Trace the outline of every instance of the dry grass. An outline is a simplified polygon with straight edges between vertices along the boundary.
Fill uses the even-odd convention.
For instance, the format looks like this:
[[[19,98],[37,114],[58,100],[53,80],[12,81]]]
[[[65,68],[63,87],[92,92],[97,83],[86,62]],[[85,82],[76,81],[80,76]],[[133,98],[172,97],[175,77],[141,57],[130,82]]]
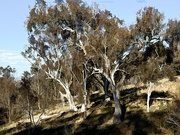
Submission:
[[[158,87],[156,87],[155,91],[161,91],[162,93],[162,91],[166,92],[167,91],[175,95],[177,95],[178,92],[179,94],[180,89],[179,85],[180,87],[180,76],[176,76],[177,80],[176,78],[176,81],[170,82],[169,79],[166,78],[159,81],[157,82],[159,83]]]
[[[16,127],[16,123],[17,125],[16,121],[15,124],[13,121],[12,123],[8,123],[1,126],[0,127],[0,132],[4,130],[6,130]]]
[[[158,81],[155,85],[155,89],[152,91],[161,92],[168,92],[174,96],[176,97],[180,96],[180,76],[176,76],[177,80],[176,78],[176,81],[172,81],[172,82],[167,78],[162,79]],[[137,87],[142,87],[145,85],[142,83],[138,83],[140,84],[134,85],[133,84],[124,86],[120,89],[129,89]],[[147,89],[140,89],[142,90],[138,91],[139,94],[146,93],[147,93]]]
[[[146,112],[146,96],[147,89],[142,88],[130,94],[124,99],[127,101],[126,115],[126,119],[121,126],[117,127],[113,127],[113,106],[114,104],[111,100],[110,104],[103,102],[104,96],[98,92],[92,93],[95,95],[90,105],[88,105],[87,118],[85,121],[83,117],[83,113],[77,112],[66,112],[69,110],[69,106],[56,105],[51,108],[45,110],[45,115],[50,115],[57,114],[61,112],[65,112],[60,115],[54,116],[54,117],[42,120],[42,123],[39,124],[40,128],[38,132],[42,133],[46,133],[45,131],[51,132],[52,129],[56,130],[55,134],[58,134],[61,130],[65,134],[69,134],[69,131],[71,128],[74,134],[78,134],[82,132],[89,132],[93,134],[98,133],[108,133],[112,130],[118,131],[122,134],[124,133],[135,134],[139,129],[142,133],[147,132],[149,133],[151,129],[149,126],[154,126],[152,134],[156,132],[160,132],[171,134],[172,132],[164,127],[157,127],[151,123],[149,123],[149,119],[146,118],[146,115],[151,119]],[[175,82],[171,82],[166,78],[158,81],[157,86],[154,90],[155,94],[164,93],[169,93],[175,97],[180,97],[180,75]],[[150,109],[150,113],[154,113],[165,110],[169,107],[169,102],[165,102],[161,100],[154,100],[151,104]],[[16,127],[17,123],[11,123],[0,127],[0,131],[11,129]],[[124,89],[131,89],[135,88],[135,85],[129,85],[124,87]],[[145,128],[143,132],[139,126],[137,130],[136,124]],[[20,122],[24,121],[25,122],[29,122],[29,119],[23,118]],[[124,131],[119,131],[122,126],[126,127],[122,130]],[[35,118],[39,118],[39,114],[34,116]],[[145,125],[141,124],[141,122],[145,122]],[[143,84],[139,84],[139,86],[143,86]],[[152,98],[154,98],[153,95],[152,93]],[[12,134],[16,132],[11,132]],[[18,132],[20,131],[15,131]]]

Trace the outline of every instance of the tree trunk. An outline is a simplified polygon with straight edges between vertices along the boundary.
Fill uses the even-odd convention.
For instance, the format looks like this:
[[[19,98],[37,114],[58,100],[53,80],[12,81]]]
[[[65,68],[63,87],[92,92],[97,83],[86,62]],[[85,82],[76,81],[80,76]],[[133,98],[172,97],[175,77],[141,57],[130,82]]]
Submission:
[[[104,86],[103,87],[105,95],[105,101],[108,97],[109,99],[108,92],[109,84],[110,84],[108,80],[105,78],[104,80],[103,78]]]
[[[40,90],[39,85],[39,81],[38,84],[38,88],[37,86],[38,90],[38,98],[37,96],[38,100],[38,108],[40,111],[41,108],[39,96],[40,95],[40,91],[39,88]]]
[[[36,88],[37,86],[37,91],[38,95],[37,93],[38,106],[39,111],[41,108],[39,97],[40,95],[40,89],[39,84],[40,86],[39,77],[39,72],[38,70],[36,77],[37,81],[36,85],[37,84]]]
[[[77,109],[74,102],[73,97],[70,92],[66,92],[66,97],[68,101],[70,107],[70,111],[71,110],[77,111]]]
[[[31,107],[29,99],[29,94],[27,97],[28,109],[28,113],[30,121],[30,127],[32,127],[32,122],[31,111]]]
[[[97,81],[103,88],[105,96],[105,100],[110,100],[110,96],[109,98],[108,93],[109,84],[110,84],[107,78],[102,76],[101,79],[103,82],[103,83],[100,81],[98,80],[100,79],[96,78],[93,74],[93,76]]]
[[[61,94],[61,98],[63,107],[65,106],[65,96],[60,93]]]
[[[85,120],[87,116],[87,111],[86,113],[87,107],[87,97],[86,84],[87,77],[86,72],[87,71],[83,70],[83,74],[84,88],[84,103],[85,107],[84,116]]]
[[[114,124],[117,124],[121,122],[122,120],[122,110],[120,102],[120,92],[115,88],[117,87],[112,84],[111,86],[112,88],[114,101],[115,105],[114,118]]]
[[[8,113],[9,117],[8,115],[9,121],[10,123],[11,121],[10,115],[11,113],[11,109],[10,102],[10,98],[8,98]]]
[[[150,98],[152,91],[152,87],[154,87],[154,84],[150,82],[148,91],[147,92],[147,112],[149,112],[150,106]]]
[[[54,79],[53,81],[53,87],[55,91],[55,96],[54,94],[55,98],[56,100],[57,98],[57,91],[56,86],[54,82]]]

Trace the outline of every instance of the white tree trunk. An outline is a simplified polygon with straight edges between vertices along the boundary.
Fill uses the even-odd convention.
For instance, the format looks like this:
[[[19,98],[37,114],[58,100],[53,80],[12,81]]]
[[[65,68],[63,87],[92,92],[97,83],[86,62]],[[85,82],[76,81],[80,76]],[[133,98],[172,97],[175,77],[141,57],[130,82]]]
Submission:
[[[59,90],[59,94],[60,92],[61,96],[66,97],[70,106],[70,110],[78,111],[77,110],[77,109],[74,102],[73,96],[72,96],[70,91],[70,87],[72,83],[72,79],[68,84],[66,81],[61,81],[63,80],[55,78],[57,77],[56,75],[56,77],[50,73],[50,70],[49,73],[44,70],[44,71],[49,78],[52,79],[53,79],[59,83],[64,89],[65,90],[65,94],[62,94]]]
[[[65,97],[66,96],[59,91],[60,95],[61,93],[61,97],[63,108],[65,105],[65,98],[64,100]]]
[[[77,109],[74,102],[73,96],[71,94],[69,89],[64,90],[66,91],[66,94],[63,94],[60,90],[59,92],[61,95],[61,97],[63,105],[64,107],[64,98],[67,98],[70,108],[70,110],[78,111],[77,110]]]
[[[150,103],[150,98],[152,91],[152,85],[154,88],[154,84],[150,82],[148,91],[147,92],[147,111],[148,113],[150,108],[150,104],[149,101]]]
[[[77,109],[74,102],[73,97],[70,92],[67,92],[66,95],[66,97],[69,103],[70,109],[71,110],[77,111]]]

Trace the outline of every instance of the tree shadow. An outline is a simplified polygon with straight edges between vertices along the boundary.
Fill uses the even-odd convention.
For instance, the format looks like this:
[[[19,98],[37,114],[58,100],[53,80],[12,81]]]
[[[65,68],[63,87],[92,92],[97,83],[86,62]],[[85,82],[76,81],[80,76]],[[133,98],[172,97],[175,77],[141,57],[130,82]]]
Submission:
[[[113,119],[114,107],[113,108],[114,102],[112,101],[108,102],[104,102],[104,95],[100,96],[99,97],[94,95],[92,101],[94,102],[91,107],[87,110],[88,114],[87,118],[83,120],[79,123],[77,125],[77,121],[83,118],[83,113],[71,112],[65,112],[63,113],[59,116],[47,119],[42,120],[41,124],[34,129],[33,135],[40,135],[38,134],[47,135],[72,135],[70,134],[77,135],[102,135],[100,134],[107,135],[123,135],[127,134],[138,135],[146,135],[150,133],[154,133],[159,134],[161,133],[161,130],[157,127],[155,123],[148,119],[147,114],[142,111],[141,108],[133,109],[127,112],[126,111],[129,102],[135,102],[140,99],[146,101],[147,95],[146,93],[140,95],[136,93],[145,87],[141,87],[139,88],[133,88],[124,90],[121,94],[123,103],[122,101],[121,103],[123,112],[124,119],[125,120],[120,123],[115,125],[111,123],[104,126],[102,126],[103,124],[108,122],[108,121]],[[151,96],[152,100],[157,97],[168,97],[171,95],[168,93],[162,92],[158,92],[154,91]],[[15,134],[16,135],[25,135],[29,133],[33,129],[25,129],[25,130]]]
[[[16,128],[9,128],[11,129],[4,130],[0,132],[0,135],[5,135],[12,132],[16,130]]]
[[[137,111],[131,111],[127,113],[127,117],[126,118],[128,121],[128,126],[134,126],[133,135],[146,135],[150,133],[161,133],[161,132],[158,128],[157,130],[157,126],[153,123],[147,119],[147,117],[143,111],[141,110]]]
[[[47,135],[55,135],[55,134],[59,135],[63,134],[61,135],[82,134],[96,134],[97,129],[98,125],[100,125],[104,123],[106,121],[110,119],[113,115],[113,111],[112,102],[102,102],[101,98],[95,102],[93,106],[93,109],[90,109],[88,110],[90,114],[88,117],[79,124],[76,124],[76,121],[83,118],[83,113],[71,112],[65,112],[59,116],[55,118],[50,118],[42,120],[40,125],[35,128],[33,134],[34,135],[40,135],[38,134]],[[32,127],[31,129],[26,129],[20,132],[15,134],[16,135],[25,135],[32,131]],[[46,126],[46,130],[45,128]]]
[[[136,93],[141,90],[144,89],[148,88],[146,86],[142,86],[140,87],[135,87],[127,89],[122,90],[121,92],[121,96],[125,96],[131,94]]]
[[[75,135],[92,135],[92,134],[96,135],[100,134],[99,135],[102,133],[99,130],[99,126],[106,122],[112,118],[114,109],[113,110],[112,103],[113,102],[104,102],[96,106],[89,116],[88,116],[86,120],[85,120],[79,125],[74,134]]]
[[[148,87],[144,86],[142,87],[136,87],[128,89],[123,90],[121,93],[121,98],[125,103],[123,104],[128,104],[133,102],[137,102],[135,101],[140,100],[146,104],[147,98],[147,93],[137,94],[137,92]],[[173,96],[168,92],[164,92],[152,91],[150,98],[150,107],[156,99],[157,98],[172,98]],[[168,100],[167,102],[169,102]]]
[[[155,100],[156,102],[156,98],[169,98],[174,97],[168,92],[160,92],[154,91],[151,93],[150,102],[150,107],[152,105]],[[168,102],[170,101],[163,99],[167,102]],[[147,98],[147,97],[146,96],[146,98]],[[162,99],[162,101],[163,101],[163,100]]]
[[[107,135],[124,135],[128,134],[137,135],[148,135],[150,133],[160,134],[163,132],[151,121],[149,121],[146,115],[142,110],[137,110],[139,111],[133,111],[127,112],[126,117],[122,123],[114,125],[114,124],[107,126],[101,129],[96,129],[95,133],[93,134],[98,135],[102,135],[100,134]]]
[[[74,130],[74,123],[78,118],[83,117],[82,114],[78,114],[78,113],[71,111],[73,112],[65,112],[61,115],[57,117],[48,118],[48,119],[41,120],[41,124],[37,126],[34,130],[33,129],[33,128],[26,129],[20,132],[15,134],[16,135],[28,135],[30,133],[33,135],[56,135],[54,134],[60,135],[58,134],[67,135],[65,134],[69,135],[72,133],[70,132]],[[33,131],[33,133],[31,132]]]

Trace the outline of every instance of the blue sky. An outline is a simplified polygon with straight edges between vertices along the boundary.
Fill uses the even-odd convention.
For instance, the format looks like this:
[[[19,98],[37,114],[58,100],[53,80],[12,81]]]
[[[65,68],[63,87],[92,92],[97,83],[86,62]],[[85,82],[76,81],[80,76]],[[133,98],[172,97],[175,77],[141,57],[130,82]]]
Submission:
[[[27,60],[26,60],[22,57],[20,53],[24,50],[25,45],[29,44],[28,43],[27,32],[26,33],[24,22],[26,19],[30,10],[28,6],[32,7],[35,3],[35,0],[1,0],[0,5],[0,66],[7,67],[5,66],[9,65],[17,70],[16,74],[13,76],[18,77],[20,77],[24,70],[30,71],[30,65]],[[125,25],[129,25],[135,23],[136,15],[137,11],[142,8],[146,6],[152,6],[158,9],[165,14],[165,22],[172,18],[173,19],[180,19],[180,0],[85,0],[88,4],[89,5],[93,4],[95,2],[98,4],[101,9],[107,9],[112,12],[112,13],[125,21]],[[51,3],[55,0],[47,0],[47,3]]]

